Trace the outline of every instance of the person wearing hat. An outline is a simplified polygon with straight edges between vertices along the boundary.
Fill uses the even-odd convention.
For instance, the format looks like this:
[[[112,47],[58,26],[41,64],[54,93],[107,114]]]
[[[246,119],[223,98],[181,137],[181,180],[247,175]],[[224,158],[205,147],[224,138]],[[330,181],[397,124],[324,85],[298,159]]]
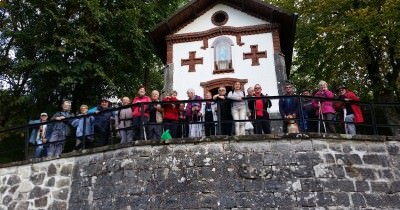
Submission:
[[[113,112],[109,110],[111,105],[111,102],[106,98],[102,98],[99,105],[94,109],[90,109],[87,114],[91,114],[95,113],[94,120],[94,124],[95,142],[96,146],[104,146],[109,144],[109,138],[111,134],[111,122],[113,119]]]
[[[363,114],[359,105],[353,103],[349,103],[349,101],[360,101],[359,97],[353,92],[349,90],[345,87],[345,86],[342,85],[338,86],[336,90],[339,96],[339,99],[343,101],[344,102],[337,103],[336,106],[339,109],[343,110],[343,116],[345,124],[345,130],[346,134],[355,135],[356,133],[356,128],[355,123],[360,123],[364,122]]]
[[[29,142],[34,145],[35,145],[36,149],[35,150],[35,158],[39,158],[47,156],[47,151],[45,146],[44,145],[50,137],[51,133],[49,124],[42,124],[47,122],[48,117],[47,113],[41,113],[40,115],[40,119],[30,121],[29,124],[37,124],[42,123],[36,127],[33,128],[30,135]]]

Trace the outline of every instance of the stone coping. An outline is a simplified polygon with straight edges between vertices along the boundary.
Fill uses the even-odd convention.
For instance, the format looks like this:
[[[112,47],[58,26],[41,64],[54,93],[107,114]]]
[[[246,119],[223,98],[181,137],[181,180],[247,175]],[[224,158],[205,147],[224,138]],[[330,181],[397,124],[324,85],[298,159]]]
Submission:
[[[51,161],[56,159],[76,157],[115,150],[135,146],[159,146],[185,144],[198,144],[212,142],[245,142],[260,141],[283,140],[295,140],[318,139],[323,139],[333,141],[360,141],[377,142],[396,141],[400,141],[400,136],[363,135],[355,135],[339,134],[317,133],[310,133],[298,135],[294,134],[286,134],[280,133],[278,134],[259,134],[239,136],[231,136],[221,135],[197,138],[185,138],[173,139],[168,141],[150,140],[142,140],[121,144],[116,144],[81,150],[83,151],[75,151],[61,154],[59,157],[32,158],[27,160],[8,163],[0,164],[0,168],[2,168],[32,164],[40,162]]]

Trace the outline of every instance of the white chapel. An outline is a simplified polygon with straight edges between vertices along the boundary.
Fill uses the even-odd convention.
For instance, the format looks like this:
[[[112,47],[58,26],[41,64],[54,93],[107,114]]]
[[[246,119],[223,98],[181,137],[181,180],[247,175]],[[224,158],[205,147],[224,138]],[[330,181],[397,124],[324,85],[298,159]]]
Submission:
[[[164,91],[177,90],[179,99],[187,99],[186,92],[189,87],[195,89],[197,95],[203,96],[209,90],[215,95],[219,86],[226,86],[228,92],[236,81],[240,81],[245,89],[258,83],[263,87],[263,93],[273,96],[280,94],[283,83],[288,77],[292,61],[294,38],[297,15],[285,12],[278,8],[258,0],[195,0],[190,2],[164,21],[155,26],[151,32],[151,37],[155,45],[158,54],[165,64],[165,84]]]

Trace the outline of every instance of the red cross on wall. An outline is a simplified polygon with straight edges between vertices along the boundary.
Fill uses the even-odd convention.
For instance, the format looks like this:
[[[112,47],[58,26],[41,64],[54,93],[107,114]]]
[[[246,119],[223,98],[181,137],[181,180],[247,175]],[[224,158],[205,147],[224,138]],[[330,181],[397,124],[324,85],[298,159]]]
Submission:
[[[258,45],[251,45],[250,48],[251,48],[251,52],[249,53],[243,53],[243,59],[252,59],[252,66],[260,65],[259,63],[259,59],[262,58],[267,58],[267,52],[265,51],[258,51]]]
[[[190,52],[189,53],[189,58],[187,59],[181,59],[181,66],[189,65],[189,72],[193,72],[197,71],[195,69],[195,65],[198,64],[203,64],[203,58],[196,58],[196,51],[192,51]]]

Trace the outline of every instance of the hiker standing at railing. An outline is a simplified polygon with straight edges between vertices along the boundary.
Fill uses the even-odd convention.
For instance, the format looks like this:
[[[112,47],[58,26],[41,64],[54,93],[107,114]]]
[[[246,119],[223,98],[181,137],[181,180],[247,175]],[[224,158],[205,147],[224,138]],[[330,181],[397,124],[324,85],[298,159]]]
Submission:
[[[64,101],[62,105],[62,111],[55,113],[50,120],[61,121],[63,122],[56,122],[52,124],[52,132],[51,136],[49,140],[49,145],[47,151],[47,155],[51,157],[52,156],[59,156],[62,152],[64,148],[65,142],[67,138],[67,136],[70,136],[71,132],[71,125],[69,120],[64,120],[71,117],[74,117],[74,114],[70,112],[71,108],[71,101]]]
[[[181,132],[179,132],[181,135],[182,133],[182,126],[181,124],[177,124],[179,120],[179,108],[180,104],[178,102],[177,95],[177,91],[173,90],[168,94],[168,95],[161,100],[164,102],[172,102],[170,103],[166,103],[162,105],[162,107],[164,111],[164,120],[163,118],[164,126],[164,131],[169,130],[169,132],[173,139],[174,138],[181,137],[183,136],[178,136],[178,129],[179,126]]]
[[[201,113],[203,117],[204,122],[205,122],[204,126],[205,136],[215,135],[215,123],[217,119],[215,112],[215,108],[216,106],[215,102],[209,101],[205,102],[203,102],[202,106]],[[207,92],[205,95],[205,99],[212,99],[212,94],[211,92]]]
[[[151,99],[154,104],[149,105],[149,123],[153,124],[148,126],[148,139],[156,140],[160,140],[163,130],[162,121],[163,123],[163,111],[160,103],[154,103],[156,102],[160,102],[159,97],[160,93],[156,90],[153,90],[151,94]]]
[[[149,114],[148,110],[149,106],[148,104],[141,104],[144,102],[151,102],[151,101],[150,97],[145,95],[146,93],[145,87],[141,84],[138,91],[138,95],[133,99],[132,104],[133,127],[133,139],[136,140],[143,140],[147,138],[146,128],[142,125],[148,122]]]
[[[258,134],[262,134],[264,131],[264,134],[270,134],[271,132],[269,116],[268,110],[272,105],[271,101],[267,98],[258,98],[260,99],[255,99],[254,105],[255,106],[251,107],[250,106],[251,112],[255,113],[255,133]],[[262,93],[262,89],[260,84],[256,84],[254,87],[255,94],[253,95],[256,97],[260,97],[269,96],[267,95],[263,95]]]
[[[285,96],[290,96],[288,97],[284,97],[280,99],[279,100],[279,111],[283,119],[283,133],[288,133],[288,123],[287,119],[290,118],[298,118],[299,116],[299,101],[297,97],[293,97],[294,93],[294,89],[292,84],[290,83],[286,83],[285,88]]]
[[[88,114],[88,106],[86,105],[81,105],[80,108],[80,114],[78,114],[82,117],[73,120],[71,124],[75,127],[76,127],[76,143],[74,149],[77,150],[83,149],[82,147],[83,141],[85,144],[85,148],[89,148],[91,143],[93,142],[94,138],[93,133],[94,135],[94,117],[92,116],[84,116]]]
[[[300,124],[300,126],[303,132],[316,132],[317,130],[317,122],[311,120],[316,120],[315,110],[313,106],[313,99],[311,98],[302,98],[303,111],[304,119]],[[306,96],[312,96],[310,90],[304,89],[306,90],[303,90],[301,95]]]
[[[364,122],[363,115],[360,106],[357,104],[346,103],[342,102],[343,103],[336,103],[336,105],[338,109],[342,109],[345,125],[345,130],[346,134],[356,135],[356,127],[355,123],[360,123]],[[359,97],[353,92],[349,90],[344,86],[339,86],[336,90],[339,95],[339,99],[347,102],[348,101],[360,101]]]
[[[35,158],[39,158],[47,156],[47,150],[45,145],[44,147],[45,142],[46,144],[51,135],[51,129],[49,125],[50,124],[43,124],[39,126],[32,129],[29,140],[30,143],[36,146],[35,153]],[[40,118],[39,120],[33,120],[28,123],[31,124],[43,123],[47,122],[48,117],[47,113],[41,113]]]
[[[219,87],[218,92],[218,94],[213,96],[213,98],[215,101],[217,105],[214,109],[218,117],[220,117],[219,121],[221,121],[220,127],[221,131],[222,132],[217,134],[222,135],[232,135],[232,122],[229,122],[232,120],[231,107],[231,101],[227,99],[226,92],[226,88],[224,87]]]
[[[100,100],[100,105],[96,107],[89,110],[88,112],[89,114],[96,113],[94,122],[95,142],[96,146],[104,146],[109,144],[110,142],[109,141],[111,133],[111,122],[113,118],[113,112],[109,111],[106,111],[110,109],[111,103],[108,98],[104,98]]]
[[[245,122],[236,122],[239,120],[246,120],[247,112],[247,102],[244,100],[245,94],[242,88],[242,86],[240,82],[235,82],[234,85],[234,90],[230,91],[228,95],[228,99],[232,100],[232,106],[231,111],[235,126],[235,135],[245,135]]]
[[[313,104],[314,108],[318,111],[317,115],[319,116],[319,126],[318,130],[320,131],[322,127],[320,126],[322,125],[325,132],[332,133],[336,133],[336,131],[335,126],[333,122],[335,118],[335,110],[333,106],[333,102],[329,100],[314,99]],[[314,97],[316,97],[332,99],[334,98],[334,94],[329,90],[328,89],[328,84],[324,81],[320,81],[318,85],[319,89],[315,94]]]
[[[132,108],[130,107],[126,107],[128,108],[121,109],[117,111],[115,123],[116,123],[116,127],[119,133],[121,139],[120,143],[125,143],[130,142],[133,140],[132,121]],[[122,106],[126,106],[130,104],[130,100],[129,97],[123,97],[122,100]]]
[[[188,137],[200,137],[202,128],[201,130],[202,125],[201,124],[197,124],[195,123],[200,121],[200,119],[201,101],[191,101],[186,104],[186,109],[185,107],[187,121],[189,126],[185,129],[188,135]],[[187,90],[188,101],[189,100],[201,100],[203,99],[199,96],[195,94],[195,90],[191,88]]]

